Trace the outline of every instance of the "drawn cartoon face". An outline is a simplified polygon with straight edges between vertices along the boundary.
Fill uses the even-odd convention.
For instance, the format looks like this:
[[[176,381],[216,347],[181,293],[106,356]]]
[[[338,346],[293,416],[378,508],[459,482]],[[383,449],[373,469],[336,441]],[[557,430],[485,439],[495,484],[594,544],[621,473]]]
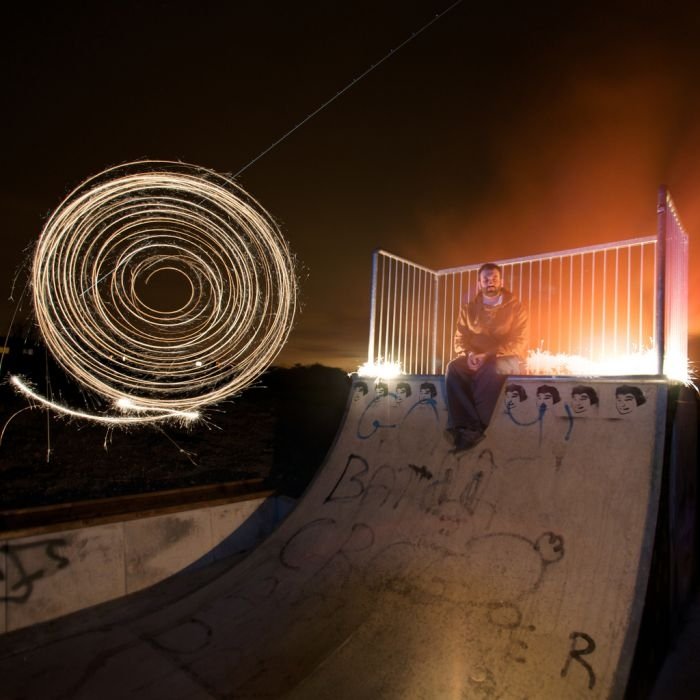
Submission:
[[[404,387],[397,387],[395,392],[396,398],[396,403],[400,403],[407,397],[406,390]]]
[[[388,396],[388,386],[384,383],[377,383],[375,386],[375,395],[379,398]]]
[[[589,395],[584,393],[576,393],[572,395],[572,409],[575,414],[583,414],[589,411],[591,407],[591,400]]]
[[[518,391],[506,391],[505,396],[505,404],[507,409],[512,410],[518,406],[521,402],[521,398]]]
[[[357,402],[361,400],[365,394],[365,393],[361,387],[357,386],[354,389],[352,401]]]
[[[536,397],[536,404],[538,408],[543,405],[550,409],[554,404],[554,398],[552,394],[548,392],[543,393],[538,393]]]
[[[421,388],[420,391],[419,396],[421,401],[427,400],[431,399],[431,393],[429,389],[425,388]]]
[[[637,400],[633,394],[627,393],[629,394],[616,394],[616,409],[620,415],[625,415],[634,411],[637,407]]]

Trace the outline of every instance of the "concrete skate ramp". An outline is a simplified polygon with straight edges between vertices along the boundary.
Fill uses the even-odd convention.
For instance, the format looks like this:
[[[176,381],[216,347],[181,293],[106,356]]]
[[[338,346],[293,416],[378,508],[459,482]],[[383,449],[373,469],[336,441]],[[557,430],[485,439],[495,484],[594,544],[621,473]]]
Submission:
[[[515,378],[524,393],[498,404],[485,440],[472,450],[454,455],[443,434],[446,412],[442,377],[409,377],[410,391],[398,392],[390,381],[387,396],[377,396],[372,380],[352,393],[344,424],[325,465],[293,513],[272,536],[243,561],[177,577],[143,594],[28,630],[5,635],[0,645],[0,695],[4,698],[166,698],[176,700],[207,698],[517,698],[605,698],[623,695],[643,606],[657,510],[667,386],[652,380],[581,381],[574,379]],[[541,413],[536,402],[537,388],[546,383],[561,397]],[[616,401],[615,389],[623,383],[639,387],[641,400]],[[594,389],[586,401],[573,401],[571,389],[581,383]]]

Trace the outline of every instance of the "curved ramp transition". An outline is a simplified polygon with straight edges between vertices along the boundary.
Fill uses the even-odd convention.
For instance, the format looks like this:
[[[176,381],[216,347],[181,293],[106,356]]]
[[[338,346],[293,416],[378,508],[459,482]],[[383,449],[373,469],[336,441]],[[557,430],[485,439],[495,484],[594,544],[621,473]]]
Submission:
[[[498,403],[485,440],[472,450],[455,454],[445,436],[446,410],[442,377],[408,377],[409,391],[397,392],[393,381],[386,396],[377,395],[371,380],[352,394],[343,426],[328,459],[300,503],[275,533],[244,560],[177,577],[151,590],[44,625],[5,635],[0,644],[2,698],[166,698],[180,700],[212,698],[427,698],[605,698],[623,695],[643,605],[659,496],[667,386],[655,380],[626,381],[641,389],[644,401],[621,406],[614,391],[623,381],[516,378],[526,397]],[[575,403],[570,390],[583,382],[593,389],[598,402]],[[536,389],[546,382],[561,399],[539,410]]]

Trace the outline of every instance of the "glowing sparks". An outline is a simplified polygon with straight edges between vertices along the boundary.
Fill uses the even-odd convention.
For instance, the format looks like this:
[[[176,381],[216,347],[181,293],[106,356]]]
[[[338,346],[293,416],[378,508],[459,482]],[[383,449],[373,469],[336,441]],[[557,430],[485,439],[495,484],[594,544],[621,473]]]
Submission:
[[[145,422],[172,417],[192,419],[196,409],[219,401],[249,385],[271,363],[286,342],[294,317],[297,287],[292,256],[277,227],[260,205],[229,179],[199,167],[178,163],[144,161],[113,168],[85,182],[67,197],[46,223],[34,254],[32,284],[36,317],[47,347],[64,369],[83,385],[106,399],[121,411],[139,416],[118,415],[108,419],[66,409],[34,395],[19,379],[14,385],[33,399],[62,412],[103,422]],[[144,298],[143,290],[156,273],[175,274],[185,292],[172,308],[156,308]]]
[[[691,384],[695,374],[687,357],[676,348],[671,348],[666,354],[664,358],[663,368],[663,372],[666,377],[673,380],[679,381],[685,384]]]
[[[360,376],[386,380],[393,379],[403,374],[400,363],[390,362],[380,360],[375,363],[365,363],[358,368],[357,373]]]
[[[119,416],[97,415],[75,410],[63,405],[49,400],[34,391],[17,376],[12,376],[10,380],[17,391],[33,401],[64,415],[71,417],[88,419],[92,421],[109,425],[126,424],[140,424],[158,421],[178,419],[184,422],[196,421],[201,415],[195,411],[180,411],[169,409],[148,408],[134,404],[126,399],[121,399],[116,402],[117,407],[125,412],[141,413],[146,415],[127,415]]]
[[[528,373],[546,375],[593,376],[657,375],[658,356],[655,350],[650,349],[628,354],[612,356],[604,360],[595,361],[581,356],[560,353],[555,355],[545,351],[531,351],[528,356],[527,363]],[[688,382],[688,364],[686,360],[673,367],[666,361],[665,374],[668,378]]]

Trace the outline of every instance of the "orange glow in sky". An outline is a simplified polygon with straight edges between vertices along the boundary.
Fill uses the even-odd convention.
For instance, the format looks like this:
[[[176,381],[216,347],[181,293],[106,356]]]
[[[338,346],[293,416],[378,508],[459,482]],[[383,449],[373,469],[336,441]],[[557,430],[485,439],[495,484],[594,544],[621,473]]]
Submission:
[[[277,363],[286,364],[318,362],[352,371],[367,359],[371,252],[379,247],[434,269],[655,235],[657,186],[668,185],[690,240],[690,334],[700,339],[700,41],[700,14],[692,4],[658,7],[575,3],[514,5],[505,13],[498,4],[462,3],[245,170],[239,182],[277,221],[300,265],[300,314]],[[4,82],[8,139],[4,150],[3,231],[6,293],[0,301],[0,323],[6,327],[23,288],[19,283],[9,303],[15,271],[22,265],[48,214],[83,179],[112,165],[145,158],[193,162],[220,173],[237,172],[449,4],[443,0],[397,3],[269,3],[228,3],[207,11],[176,3],[164,13],[160,3],[140,3],[137,16],[109,3],[82,8],[46,7],[39,22],[30,5],[13,7]]]

